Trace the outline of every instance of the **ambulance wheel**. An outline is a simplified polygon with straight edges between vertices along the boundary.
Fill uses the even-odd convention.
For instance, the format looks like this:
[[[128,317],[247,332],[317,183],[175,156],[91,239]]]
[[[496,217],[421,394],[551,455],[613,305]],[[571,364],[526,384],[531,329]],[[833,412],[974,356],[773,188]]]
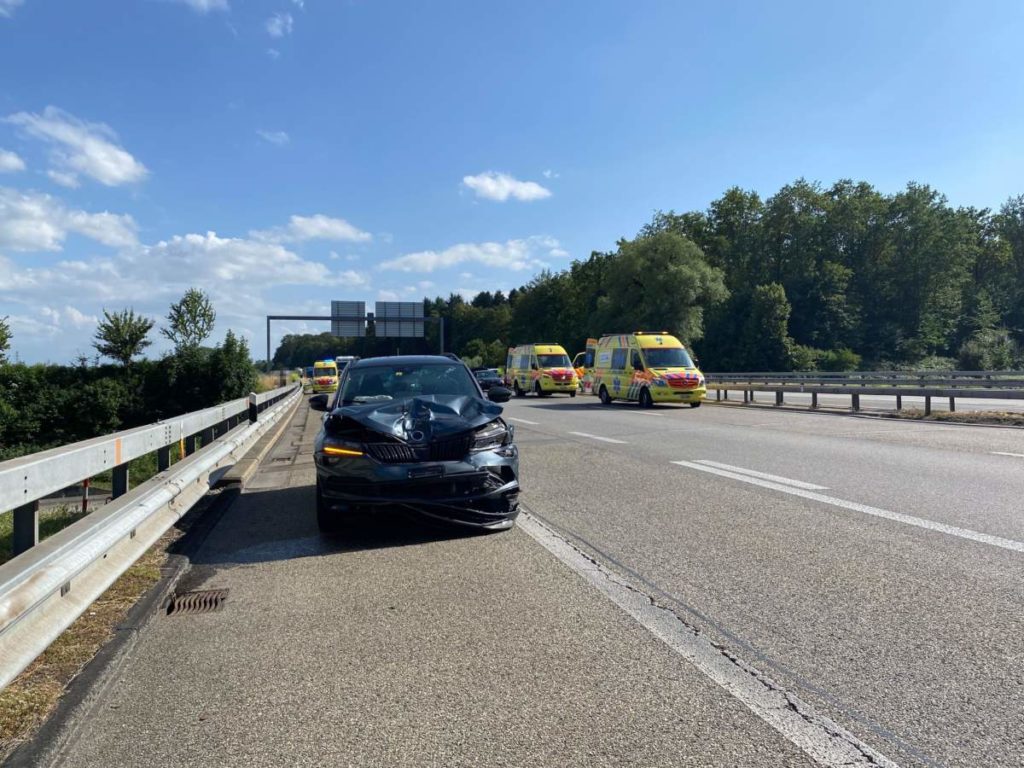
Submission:
[[[601,385],[599,392],[599,398],[601,403],[605,405],[611,404],[612,400],[605,386]]]
[[[643,408],[651,408],[654,404],[653,399],[648,388],[641,388],[639,395],[639,405]]]
[[[694,402],[689,404],[691,408],[697,408],[701,406],[701,402],[697,401],[699,402]]]
[[[516,397],[521,397],[525,396],[525,392],[521,388],[517,380],[513,382],[513,387],[514,393]]]
[[[534,390],[537,397],[544,397],[548,394],[543,391],[539,381],[535,381]]]

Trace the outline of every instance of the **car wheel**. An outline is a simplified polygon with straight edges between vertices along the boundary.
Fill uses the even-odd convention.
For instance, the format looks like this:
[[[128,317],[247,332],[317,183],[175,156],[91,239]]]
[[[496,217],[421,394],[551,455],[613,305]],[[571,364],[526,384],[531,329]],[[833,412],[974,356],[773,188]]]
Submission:
[[[544,397],[544,393],[542,389],[539,381],[535,381],[534,390],[537,397]]]
[[[694,402],[689,404],[691,408],[697,408],[701,406],[701,402],[699,400],[698,402]]]
[[[654,404],[652,396],[648,388],[645,387],[641,389],[639,396],[639,405],[643,408],[651,408]]]
[[[522,397],[526,394],[521,388],[517,379],[513,383],[513,387],[514,393],[516,397]]]
[[[601,385],[599,392],[599,398],[601,403],[605,405],[611,404],[612,400],[605,386]]]
[[[571,398],[575,398],[575,397],[577,393],[574,389],[574,391],[570,391],[569,394]]]

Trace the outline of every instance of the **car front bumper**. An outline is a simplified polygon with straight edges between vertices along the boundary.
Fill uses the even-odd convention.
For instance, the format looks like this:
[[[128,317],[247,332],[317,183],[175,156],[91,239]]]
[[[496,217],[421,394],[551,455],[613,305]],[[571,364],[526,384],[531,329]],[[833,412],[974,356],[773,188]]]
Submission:
[[[512,445],[501,449],[508,455],[502,455],[496,450],[472,454],[459,461],[420,463],[384,463],[367,456],[337,459],[315,452],[318,483],[323,501],[334,513],[341,515],[362,509],[399,506],[453,523],[485,529],[509,528],[518,514],[518,450]]]
[[[706,395],[706,387],[701,386],[691,389],[679,389],[667,386],[665,387],[651,387],[650,390],[654,402],[667,402],[690,403],[702,401]]]

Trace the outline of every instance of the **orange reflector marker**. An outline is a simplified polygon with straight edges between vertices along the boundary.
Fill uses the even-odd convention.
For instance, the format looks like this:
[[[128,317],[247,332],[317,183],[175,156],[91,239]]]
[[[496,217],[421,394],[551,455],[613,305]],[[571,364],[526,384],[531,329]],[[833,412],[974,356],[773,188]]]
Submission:
[[[324,453],[328,455],[339,456],[358,457],[363,455],[362,451],[327,445],[325,445],[323,449]]]

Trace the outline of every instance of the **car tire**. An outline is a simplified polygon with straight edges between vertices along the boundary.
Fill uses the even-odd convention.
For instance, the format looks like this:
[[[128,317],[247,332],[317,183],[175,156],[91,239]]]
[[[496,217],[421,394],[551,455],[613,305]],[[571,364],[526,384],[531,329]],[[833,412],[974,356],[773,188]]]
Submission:
[[[654,404],[652,396],[648,388],[646,386],[640,390],[639,397],[639,405],[643,408],[652,408]]]
[[[611,404],[612,400],[605,386],[601,385],[599,392],[599,398],[601,403],[605,405]]]
[[[699,400],[698,402],[694,402],[689,404],[691,408],[696,408],[700,407],[702,403]]]
[[[575,398],[577,393],[576,391],[571,391],[569,392],[570,398]]]

